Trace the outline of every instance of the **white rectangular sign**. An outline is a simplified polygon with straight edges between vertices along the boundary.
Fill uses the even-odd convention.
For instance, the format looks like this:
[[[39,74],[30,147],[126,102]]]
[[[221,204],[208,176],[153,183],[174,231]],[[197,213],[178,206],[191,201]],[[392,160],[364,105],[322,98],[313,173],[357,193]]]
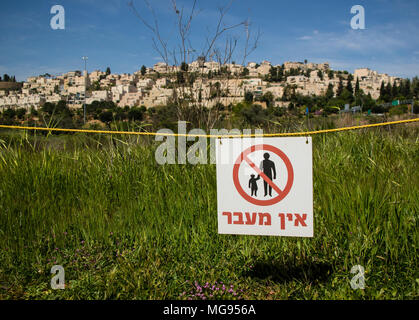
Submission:
[[[229,139],[217,139],[216,144],[217,173],[218,233],[223,234],[261,235],[276,236],[313,237],[313,188],[312,165],[312,137],[289,137],[291,138]]]

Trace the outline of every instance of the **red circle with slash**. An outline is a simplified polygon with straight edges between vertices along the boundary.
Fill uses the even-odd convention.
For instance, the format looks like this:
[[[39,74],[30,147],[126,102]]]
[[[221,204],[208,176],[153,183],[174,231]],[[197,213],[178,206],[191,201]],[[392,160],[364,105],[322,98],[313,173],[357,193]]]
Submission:
[[[292,187],[294,180],[294,171],[291,162],[284,152],[273,146],[264,144],[262,145],[256,145],[249,148],[242,152],[236,161],[233,170],[233,178],[234,184],[237,190],[242,197],[249,202],[256,205],[264,206],[268,206],[273,205],[279,202],[285,198],[289,193]],[[257,167],[248,157],[248,155],[256,151],[261,151],[259,150],[270,151],[279,156],[283,161],[287,169],[288,175],[287,183],[283,191]],[[276,191],[278,195],[274,198],[267,200],[262,200],[256,199],[250,196],[245,192],[240,184],[238,176],[240,167],[243,161],[247,162],[262,178],[265,181]]]

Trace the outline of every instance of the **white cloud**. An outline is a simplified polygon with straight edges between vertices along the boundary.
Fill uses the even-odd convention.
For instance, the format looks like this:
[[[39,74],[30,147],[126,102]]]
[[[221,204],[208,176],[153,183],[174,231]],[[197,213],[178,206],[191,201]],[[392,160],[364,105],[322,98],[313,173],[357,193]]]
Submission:
[[[313,39],[313,37],[311,36],[303,36],[296,39],[299,40],[303,40],[304,41]]]
[[[402,36],[395,30],[389,27],[385,28],[379,28],[364,30],[355,30],[349,29],[343,33],[331,32],[321,33],[323,32],[313,32],[313,35],[307,35],[297,38],[299,40],[305,40],[310,49],[316,51],[322,51],[327,52],[339,50],[344,50],[355,51],[367,54],[370,52],[376,52],[380,50],[384,50],[387,53],[404,48],[406,48],[411,45],[410,39]]]
[[[339,31],[320,31],[304,34],[290,45],[282,45],[282,56],[286,56],[295,57],[293,59],[302,59],[301,55],[303,52],[304,58],[311,58],[309,61],[328,61],[333,69],[352,71],[357,68],[366,67],[376,70],[381,73],[387,73],[394,76],[409,77],[415,76],[419,71],[419,38],[415,35],[419,34],[419,25],[406,22],[401,25],[396,25],[389,23],[384,25],[372,26],[365,30],[353,30],[349,27]],[[296,51],[300,56],[296,58]]]

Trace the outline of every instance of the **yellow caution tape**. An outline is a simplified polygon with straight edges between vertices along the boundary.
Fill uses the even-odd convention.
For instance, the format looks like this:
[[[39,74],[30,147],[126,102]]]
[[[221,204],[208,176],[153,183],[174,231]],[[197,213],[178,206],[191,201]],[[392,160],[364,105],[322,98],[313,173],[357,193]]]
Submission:
[[[136,135],[149,136],[165,136],[188,137],[224,138],[241,138],[264,137],[305,136],[328,133],[347,131],[361,129],[385,126],[408,123],[418,122],[419,118],[413,119],[396,121],[372,124],[339,128],[304,132],[284,133],[260,134],[248,134],[226,135],[189,134],[169,133],[147,132],[121,131],[105,130],[72,129],[55,128],[33,127],[1,125],[0,128],[11,129],[40,131],[57,132],[87,133],[106,134]]]

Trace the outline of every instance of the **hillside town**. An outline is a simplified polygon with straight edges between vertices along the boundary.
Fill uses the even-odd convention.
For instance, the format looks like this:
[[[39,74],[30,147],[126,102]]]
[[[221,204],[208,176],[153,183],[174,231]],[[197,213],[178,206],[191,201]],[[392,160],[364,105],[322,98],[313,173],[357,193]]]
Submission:
[[[268,60],[260,63],[251,62],[245,66],[233,63],[223,65],[213,61],[206,61],[202,57],[188,64],[184,63],[180,66],[171,66],[161,62],[156,64],[151,68],[144,67],[132,74],[117,74],[111,73],[109,68],[105,71],[96,70],[91,72],[72,71],[59,75],[43,75],[30,77],[16,88],[10,90],[6,87],[0,88],[0,109],[11,108],[38,108],[47,102],[54,103],[64,100],[70,108],[80,108],[84,103],[89,104],[95,101],[111,101],[120,107],[143,107],[148,108],[167,104],[172,97],[180,90],[178,74],[184,72],[193,75],[188,83],[190,92],[196,100],[211,108],[216,103],[227,105],[242,102],[245,96],[249,91],[255,98],[271,92],[276,107],[288,106],[287,92],[292,89],[295,94],[300,94],[304,96],[324,96],[328,90],[333,90],[335,95],[340,85],[347,86],[350,81],[353,88],[357,87],[374,99],[378,99],[380,95],[380,88],[384,84],[398,84],[402,79],[377,72],[366,68],[356,69],[353,74],[346,71],[335,71],[331,69],[329,63],[291,62],[286,62],[281,65],[272,65]],[[222,93],[216,102],[212,99],[214,87],[219,89]]]

